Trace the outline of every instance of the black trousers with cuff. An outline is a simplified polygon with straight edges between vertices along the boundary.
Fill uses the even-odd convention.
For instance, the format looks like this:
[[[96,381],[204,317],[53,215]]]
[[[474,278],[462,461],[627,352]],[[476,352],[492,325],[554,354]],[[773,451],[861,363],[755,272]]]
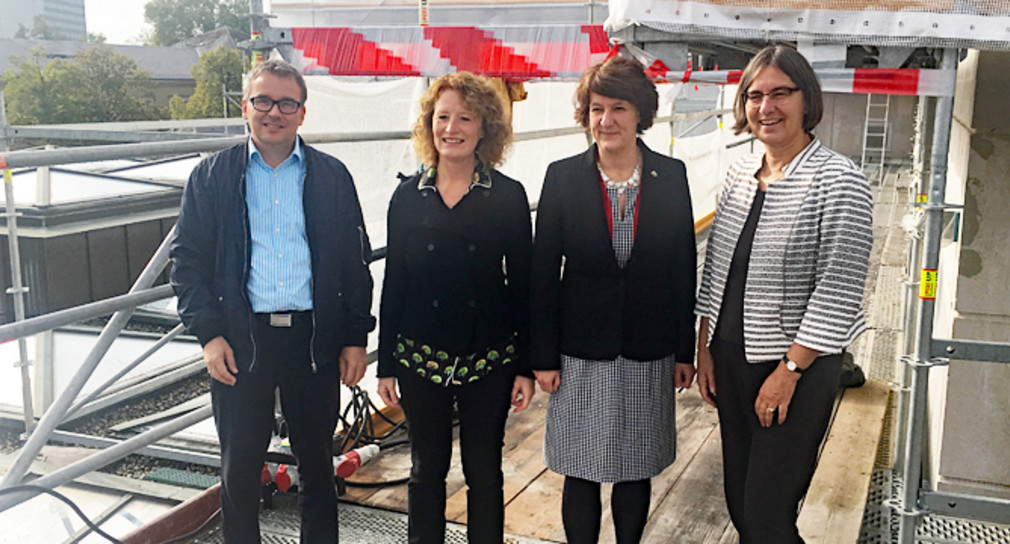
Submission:
[[[802,375],[789,405],[786,422],[780,425],[777,421],[767,428],[761,427],[754,406],[760,387],[780,362],[748,363],[742,346],[721,340],[717,335],[710,345],[714,366],[723,454],[725,495],[732,522],[740,534],[740,544],[803,544],[796,526],[798,504],[808,488],[816,465],[818,450],[827,429],[834,400],[838,390],[842,354],[820,356]]]
[[[504,528],[504,509],[502,459],[505,426],[515,374],[510,367],[499,367],[477,381],[460,386],[443,386],[421,378],[411,370],[397,365],[397,375],[402,407],[406,417],[410,436],[412,464],[408,489],[408,540],[410,544],[443,544],[445,537],[446,479],[449,471],[453,438],[452,422],[454,405],[458,408],[460,449],[463,471],[467,488],[467,531],[469,544],[502,544]]]
[[[279,388],[282,410],[287,423],[292,450],[298,461],[299,487],[298,501],[302,515],[300,543],[305,544],[334,544],[338,543],[337,506],[333,467],[333,438],[339,407],[339,367],[336,360],[312,372],[310,353],[312,326],[311,315],[306,313],[295,318],[292,327],[271,327],[264,316],[256,315],[253,329],[256,351],[256,362],[252,373],[240,370],[232,387],[212,379],[211,390],[214,417],[221,445],[222,509],[225,542],[231,544],[260,543],[258,520],[260,497],[260,476],[274,425],[275,388]]]

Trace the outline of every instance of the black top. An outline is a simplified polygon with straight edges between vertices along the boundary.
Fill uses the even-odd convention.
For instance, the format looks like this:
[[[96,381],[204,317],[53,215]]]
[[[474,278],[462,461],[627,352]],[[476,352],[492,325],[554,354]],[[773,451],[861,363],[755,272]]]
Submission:
[[[673,355],[678,362],[692,362],[695,337],[694,299],[697,269],[692,207],[685,167],[681,161],[655,153],[639,141],[643,164],[638,207],[638,224],[630,256],[623,269],[616,259],[607,220],[610,208],[604,209],[594,145],[585,152],[549,165],[538,207],[532,274],[531,348],[534,369],[559,369],[561,353],[588,360],[611,360],[620,355],[632,360],[649,361]]]
[[[715,333],[715,337],[722,341],[732,343],[739,346],[744,346],[743,325],[744,297],[746,278],[749,265],[749,260],[758,221],[762,210],[766,192],[758,190],[755,195],[753,203],[737,243],[728,273],[727,281],[722,304],[719,315],[719,321]]]
[[[378,365],[378,377],[395,376],[394,351],[398,335],[459,356],[500,346],[516,333],[516,370],[529,376],[529,273],[532,236],[528,199],[521,184],[495,170],[487,170],[479,167],[468,193],[450,210],[435,189],[433,168],[416,175],[399,184],[391,199],[387,219],[387,257],[381,302]]]

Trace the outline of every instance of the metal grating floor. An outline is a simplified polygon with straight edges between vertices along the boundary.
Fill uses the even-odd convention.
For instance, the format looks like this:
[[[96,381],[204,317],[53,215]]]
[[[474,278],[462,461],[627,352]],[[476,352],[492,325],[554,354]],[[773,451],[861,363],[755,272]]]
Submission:
[[[407,518],[405,514],[350,504],[341,503],[339,507],[340,544],[401,544],[407,540]],[[274,500],[275,509],[261,511],[260,519],[261,537],[263,544],[299,544],[299,516],[295,495],[277,495]],[[445,544],[467,544],[466,525],[447,523]],[[213,529],[189,543],[193,544],[223,544],[224,540],[219,525]],[[504,544],[554,544],[550,542],[506,535]]]
[[[915,544],[1010,544],[1010,526],[935,515],[925,515],[919,521],[916,533]],[[899,498],[903,488],[900,478],[889,469],[877,469],[874,473],[869,493],[869,497],[863,519],[863,524],[858,544],[890,544],[898,542],[898,522],[887,507],[883,505],[883,501],[890,498]]]

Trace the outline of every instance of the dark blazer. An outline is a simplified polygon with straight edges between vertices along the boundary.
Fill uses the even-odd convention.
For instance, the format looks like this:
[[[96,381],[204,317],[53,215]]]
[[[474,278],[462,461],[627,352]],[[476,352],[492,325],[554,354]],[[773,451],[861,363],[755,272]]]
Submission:
[[[241,369],[250,371],[254,368],[256,351],[251,331],[253,315],[247,292],[251,240],[246,203],[245,177],[248,148],[246,143],[228,148],[201,161],[192,172],[183,194],[182,205],[170,251],[174,264],[171,274],[171,283],[177,296],[180,318],[203,345],[218,336],[223,336],[231,346]],[[336,363],[344,346],[366,346],[368,332],[375,327],[375,319],[371,314],[372,281],[368,267],[371,251],[352,177],[340,161],[303,143],[306,171],[303,200],[307,238],[311,253],[313,314],[312,363],[320,367]]]
[[[537,213],[531,280],[531,359],[534,370],[560,369],[560,354],[595,360],[611,360],[620,355],[636,360],[652,360],[672,355],[677,362],[692,363],[695,335],[693,308],[697,270],[693,215],[685,167],[681,161],[655,153],[639,141],[643,162],[636,234],[631,255],[623,270],[618,264],[612,246],[596,162],[596,145],[584,153],[552,163],[547,170]]]

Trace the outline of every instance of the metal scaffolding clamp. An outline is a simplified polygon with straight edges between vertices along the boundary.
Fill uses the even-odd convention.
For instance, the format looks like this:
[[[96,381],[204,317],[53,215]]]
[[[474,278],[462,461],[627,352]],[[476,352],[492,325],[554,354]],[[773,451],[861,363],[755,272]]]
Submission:
[[[942,358],[933,357],[927,360],[919,360],[910,355],[905,355],[900,358],[901,363],[914,367],[923,367],[928,368],[944,366],[949,366],[949,360]]]

